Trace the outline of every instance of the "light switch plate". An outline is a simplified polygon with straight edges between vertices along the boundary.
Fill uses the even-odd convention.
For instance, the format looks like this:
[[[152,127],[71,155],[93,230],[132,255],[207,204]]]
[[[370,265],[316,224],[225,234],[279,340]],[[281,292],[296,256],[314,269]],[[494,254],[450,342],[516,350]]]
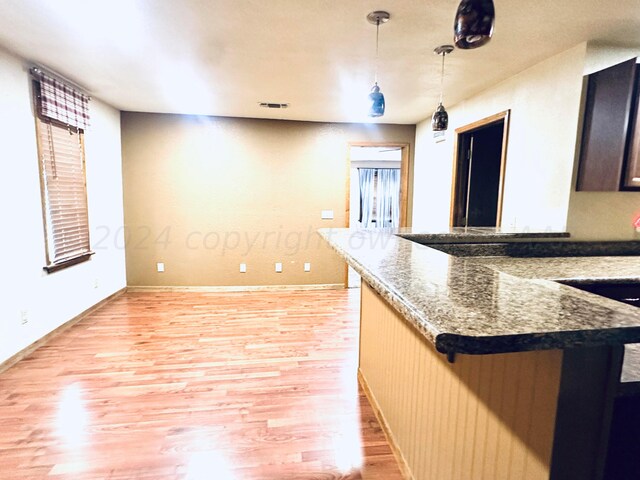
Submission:
[[[311,263],[305,262],[304,265],[304,271],[306,272],[310,272],[311,270]]]
[[[241,263],[239,269],[240,273],[246,273],[247,271],[247,267],[246,263]]]
[[[275,264],[275,272],[280,273],[284,270],[283,269],[282,263],[279,262]]]
[[[158,262],[157,265],[157,272],[159,272],[161,273],[165,271],[165,264],[162,262]]]
[[[334,211],[332,210],[322,210],[321,213],[321,218],[324,219],[334,219]]]

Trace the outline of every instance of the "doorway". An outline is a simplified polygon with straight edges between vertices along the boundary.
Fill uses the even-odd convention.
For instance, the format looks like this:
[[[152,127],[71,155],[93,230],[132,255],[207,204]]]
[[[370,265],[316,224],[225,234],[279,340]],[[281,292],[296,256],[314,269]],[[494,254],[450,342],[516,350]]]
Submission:
[[[508,130],[509,112],[506,111],[460,128],[456,130],[456,146],[452,192],[451,227],[499,227],[501,223]]]
[[[407,226],[409,145],[401,143],[350,143],[348,152],[349,178],[347,192],[347,228],[398,228]],[[351,267],[347,267],[346,283],[349,288],[360,286],[360,278]]]

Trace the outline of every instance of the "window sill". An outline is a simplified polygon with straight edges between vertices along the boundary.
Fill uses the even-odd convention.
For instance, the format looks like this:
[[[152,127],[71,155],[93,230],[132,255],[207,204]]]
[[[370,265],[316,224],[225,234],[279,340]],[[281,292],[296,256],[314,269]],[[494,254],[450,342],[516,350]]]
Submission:
[[[95,252],[89,252],[72,258],[59,263],[43,267],[44,270],[48,273],[52,273],[83,262],[88,261]]]

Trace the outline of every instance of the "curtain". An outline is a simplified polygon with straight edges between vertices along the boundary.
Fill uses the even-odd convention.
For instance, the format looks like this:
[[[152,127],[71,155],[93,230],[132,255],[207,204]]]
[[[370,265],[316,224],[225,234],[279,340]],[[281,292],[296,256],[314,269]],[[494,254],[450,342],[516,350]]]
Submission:
[[[399,227],[400,207],[399,193],[400,189],[400,169],[394,168],[359,168],[360,202],[360,213],[359,220],[364,228],[383,228],[388,227],[395,228]]]
[[[376,214],[376,225],[381,228],[388,227],[397,228],[399,225],[399,210],[400,169],[392,169],[384,168],[382,169],[377,169]]]
[[[360,197],[360,211],[359,220],[364,228],[370,228],[375,226],[374,219],[375,177],[376,169],[364,168],[358,168],[359,177]]]
[[[55,120],[69,126],[84,130],[89,126],[89,109],[88,104],[90,100],[88,96],[64,83],[46,74],[37,68],[32,68],[31,72],[33,76],[37,81],[38,87],[37,97],[38,101],[36,107],[38,115],[42,118]]]

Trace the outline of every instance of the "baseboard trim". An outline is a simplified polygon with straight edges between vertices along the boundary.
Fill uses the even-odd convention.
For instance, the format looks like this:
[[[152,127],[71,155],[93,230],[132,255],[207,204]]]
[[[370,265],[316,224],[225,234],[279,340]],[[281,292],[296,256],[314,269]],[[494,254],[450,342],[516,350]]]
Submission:
[[[56,328],[47,334],[15,354],[0,364],[0,374],[2,373],[32,353],[47,342],[52,338],[81,320],[103,306],[126,292],[128,288],[124,287],[90,307],[66,322]]]
[[[127,292],[201,292],[205,293],[228,292],[263,291],[281,291],[310,290],[336,290],[345,288],[345,284],[311,284],[307,285],[280,285],[246,286],[127,286]]]
[[[408,465],[408,463],[402,453],[382,411],[365,378],[360,369],[358,369],[358,380],[373,410],[376,417],[396,459],[403,478],[405,480],[415,480]]]

